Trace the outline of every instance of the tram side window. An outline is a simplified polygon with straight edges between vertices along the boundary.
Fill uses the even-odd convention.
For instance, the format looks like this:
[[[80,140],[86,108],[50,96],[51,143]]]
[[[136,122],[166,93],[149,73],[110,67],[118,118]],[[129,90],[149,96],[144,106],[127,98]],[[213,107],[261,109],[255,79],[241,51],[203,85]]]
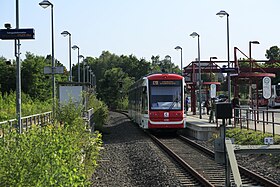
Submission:
[[[142,93],[142,113],[148,113],[148,104],[147,95],[147,91],[146,87],[142,87],[143,92]]]

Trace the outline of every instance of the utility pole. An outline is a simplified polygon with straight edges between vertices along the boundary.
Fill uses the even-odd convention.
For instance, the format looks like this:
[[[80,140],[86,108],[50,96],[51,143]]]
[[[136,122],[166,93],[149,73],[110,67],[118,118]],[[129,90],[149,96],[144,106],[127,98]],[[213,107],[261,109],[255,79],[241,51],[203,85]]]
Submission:
[[[19,39],[15,39],[15,48],[16,66],[16,116],[18,124],[17,123],[19,133],[22,133],[21,113],[21,72],[20,55],[20,41]],[[19,29],[19,0],[16,0],[16,29]]]

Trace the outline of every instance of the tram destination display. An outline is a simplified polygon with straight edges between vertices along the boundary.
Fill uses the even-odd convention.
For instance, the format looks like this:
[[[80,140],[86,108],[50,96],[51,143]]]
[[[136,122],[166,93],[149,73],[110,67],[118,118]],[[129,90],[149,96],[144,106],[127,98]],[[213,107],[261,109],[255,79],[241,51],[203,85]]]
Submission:
[[[152,80],[151,83],[152,86],[179,86],[181,85],[181,81],[175,80]]]

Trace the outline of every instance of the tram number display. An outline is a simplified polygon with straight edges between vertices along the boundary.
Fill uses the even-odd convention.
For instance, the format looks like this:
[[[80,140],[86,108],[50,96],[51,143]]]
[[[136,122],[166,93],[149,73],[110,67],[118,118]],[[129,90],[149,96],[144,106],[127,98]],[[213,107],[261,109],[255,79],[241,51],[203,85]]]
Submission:
[[[180,81],[170,80],[154,80],[156,81],[151,81],[152,85],[155,86],[179,86],[181,82]]]

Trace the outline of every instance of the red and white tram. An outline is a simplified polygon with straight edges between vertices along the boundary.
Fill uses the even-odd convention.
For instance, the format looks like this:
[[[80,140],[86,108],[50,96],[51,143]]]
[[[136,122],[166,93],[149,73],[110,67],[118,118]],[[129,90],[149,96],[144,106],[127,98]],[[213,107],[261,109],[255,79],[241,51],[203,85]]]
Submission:
[[[151,74],[146,76],[142,78],[132,85],[129,91],[129,115],[141,128],[146,129],[181,129],[186,127],[186,117],[184,107],[184,77],[177,74],[157,73],[159,74]]]

